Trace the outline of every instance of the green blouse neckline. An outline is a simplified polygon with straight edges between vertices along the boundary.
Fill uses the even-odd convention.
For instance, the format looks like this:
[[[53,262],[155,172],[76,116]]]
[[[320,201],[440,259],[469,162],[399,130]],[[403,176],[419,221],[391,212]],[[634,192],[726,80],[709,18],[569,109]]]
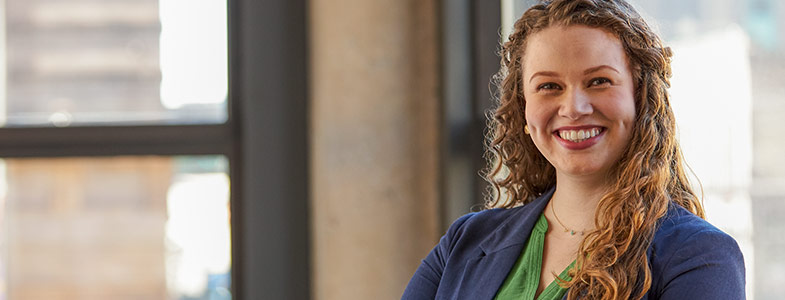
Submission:
[[[494,299],[500,300],[515,299],[535,299],[535,295],[538,287],[542,270],[542,260],[545,235],[548,229],[548,222],[544,215],[541,215],[534,227],[527,243],[521,255],[516,262]],[[568,289],[559,286],[557,279],[554,279],[542,292],[536,299],[539,300],[558,300],[562,298]],[[568,272],[576,265],[574,261],[559,274],[559,278],[567,281],[572,280]]]

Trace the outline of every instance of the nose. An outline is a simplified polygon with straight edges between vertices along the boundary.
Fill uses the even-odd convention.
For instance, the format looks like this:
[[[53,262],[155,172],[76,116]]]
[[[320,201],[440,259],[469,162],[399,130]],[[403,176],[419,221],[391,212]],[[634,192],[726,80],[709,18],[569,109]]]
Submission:
[[[562,102],[559,110],[559,115],[570,119],[575,120],[593,113],[593,106],[591,102],[591,98],[585,92],[578,89],[573,89],[565,94],[561,102]]]

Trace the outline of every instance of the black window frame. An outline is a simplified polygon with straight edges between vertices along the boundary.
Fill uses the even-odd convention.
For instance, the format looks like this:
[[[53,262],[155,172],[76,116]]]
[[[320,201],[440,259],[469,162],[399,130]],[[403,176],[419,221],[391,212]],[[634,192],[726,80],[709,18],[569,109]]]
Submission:
[[[470,211],[476,211],[482,209],[489,185],[481,175],[486,166],[484,155],[487,114],[494,105],[492,78],[499,69],[500,58],[497,54],[500,40],[501,15],[502,1],[472,0],[454,0],[442,2],[442,59],[442,94],[445,95],[442,122],[443,134],[442,173],[444,177],[442,181],[443,200],[441,215],[443,231],[458,217]],[[456,170],[451,169],[455,165],[463,165],[467,167]]]

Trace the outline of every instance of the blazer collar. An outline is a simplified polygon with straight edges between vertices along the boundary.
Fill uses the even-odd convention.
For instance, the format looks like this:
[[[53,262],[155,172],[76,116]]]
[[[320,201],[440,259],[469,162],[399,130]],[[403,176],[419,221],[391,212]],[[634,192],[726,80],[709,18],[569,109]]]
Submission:
[[[530,203],[512,209],[513,211],[504,223],[491,233],[480,245],[480,247],[484,253],[489,254],[513,246],[519,246],[525,243],[528,239],[534,226],[550,200],[556,188],[552,187],[542,195],[538,197]]]
[[[509,210],[505,221],[484,240],[479,245],[481,252],[478,256],[468,260],[463,271],[463,280],[458,292],[457,298],[466,299],[492,299],[507,276],[509,271],[517,260],[536,222],[553,194],[553,188],[530,203]]]

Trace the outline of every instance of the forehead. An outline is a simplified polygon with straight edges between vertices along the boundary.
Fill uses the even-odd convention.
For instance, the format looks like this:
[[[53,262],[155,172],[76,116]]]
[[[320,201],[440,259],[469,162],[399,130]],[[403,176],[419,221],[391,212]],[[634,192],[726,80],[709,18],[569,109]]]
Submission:
[[[552,26],[538,32],[528,38],[523,58],[523,73],[528,74],[541,71],[567,72],[578,71],[582,72],[586,69],[600,65],[608,65],[620,70],[629,71],[626,54],[620,41],[616,36],[604,30],[580,25],[571,25],[569,26]]]

